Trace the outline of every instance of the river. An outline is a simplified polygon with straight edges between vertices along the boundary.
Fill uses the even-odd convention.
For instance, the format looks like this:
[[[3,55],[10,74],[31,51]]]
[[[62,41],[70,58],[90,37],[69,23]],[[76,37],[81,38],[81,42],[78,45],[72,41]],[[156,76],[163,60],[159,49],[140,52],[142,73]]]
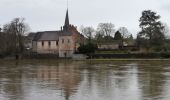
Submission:
[[[82,61],[60,60],[24,60],[20,61],[6,60],[0,60],[0,100],[170,100],[170,61]]]

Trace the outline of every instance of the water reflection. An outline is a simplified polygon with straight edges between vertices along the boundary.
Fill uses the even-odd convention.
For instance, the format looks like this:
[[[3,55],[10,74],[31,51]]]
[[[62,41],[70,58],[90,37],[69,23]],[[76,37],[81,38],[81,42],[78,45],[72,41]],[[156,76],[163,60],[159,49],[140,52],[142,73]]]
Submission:
[[[164,65],[167,63],[150,63],[150,65],[142,66],[144,65],[138,65],[138,69],[140,72],[139,77],[139,81],[141,88],[142,86],[143,96],[145,100],[150,100],[148,99],[153,98],[155,100],[164,100],[165,98],[163,88],[164,87],[167,80],[166,79],[167,76],[166,76],[163,74],[167,72],[167,70],[165,70],[165,66],[167,68],[169,67]]]
[[[79,70],[75,70],[76,66],[75,68],[74,64],[68,63],[70,64],[66,63],[59,63],[58,66],[39,66],[37,69],[37,77],[36,77],[39,81],[40,83],[41,81],[46,83],[47,81],[47,84],[50,83],[49,87],[52,87],[54,90],[55,88],[61,90],[61,94],[62,96],[62,93],[65,98],[65,100],[69,100],[69,97],[74,94],[74,91],[75,93],[80,82],[80,72]]]
[[[0,100],[35,100],[39,99],[44,100],[101,100],[168,100],[170,99],[169,95],[170,91],[170,63],[161,61],[153,62],[152,61],[148,62],[117,62],[119,61],[111,62],[98,62],[72,61],[68,60],[68,61],[45,60],[37,61],[22,61],[18,62],[12,61],[0,61],[1,65],[0,66]]]

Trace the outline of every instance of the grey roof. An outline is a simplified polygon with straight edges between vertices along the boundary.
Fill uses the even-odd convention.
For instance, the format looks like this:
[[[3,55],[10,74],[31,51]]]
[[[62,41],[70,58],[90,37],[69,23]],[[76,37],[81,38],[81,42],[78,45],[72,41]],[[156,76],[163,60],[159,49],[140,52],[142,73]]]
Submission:
[[[35,35],[33,40],[36,41],[54,41],[59,40],[59,37],[62,36],[70,36],[73,34],[71,32],[63,31],[46,31],[42,32],[37,32],[36,35]]]
[[[34,33],[29,33],[27,37],[29,39],[33,40],[36,34]]]

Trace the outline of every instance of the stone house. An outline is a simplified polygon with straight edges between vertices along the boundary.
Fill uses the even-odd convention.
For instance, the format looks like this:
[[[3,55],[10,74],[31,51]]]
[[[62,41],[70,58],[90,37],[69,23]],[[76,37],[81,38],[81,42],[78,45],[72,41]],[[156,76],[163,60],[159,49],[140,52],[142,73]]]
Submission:
[[[105,42],[97,44],[98,48],[98,50],[119,50],[120,45],[121,47],[122,42],[118,40],[115,40],[111,42]]]
[[[68,9],[66,13],[65,23],[63,27],[61,27],[61,30],[57,31],[51,31],[37,32],[34,38],[32,43],[33,47],[33,52],[35,52],[39,54],[55,54],[59,56],[60,57],[72,57],[72,56],[77,50],[80,44],[84,42],[84,36],[80,34],[75,26],[69,24],[69,22]]]
[[[106,43],[108,44],[104,43],[106,44],[99,44],[98,47],[99,50],[115,50],[119,49],[119,44],[115,43]]]

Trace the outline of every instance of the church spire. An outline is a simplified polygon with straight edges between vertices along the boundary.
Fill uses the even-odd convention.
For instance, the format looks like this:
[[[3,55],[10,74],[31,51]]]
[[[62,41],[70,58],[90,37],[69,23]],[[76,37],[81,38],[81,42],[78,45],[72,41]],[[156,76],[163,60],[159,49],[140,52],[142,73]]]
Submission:
[[[68,9],[67,10],[65,20],[65,25],[63,26],[69,26],[69,20]]]
[[[63,29],[64,31],[68,31],[70,26],[69,20],[68,7],[68,0],[67,1],[67,8],[65,20],[65,25],[64,23]]]

